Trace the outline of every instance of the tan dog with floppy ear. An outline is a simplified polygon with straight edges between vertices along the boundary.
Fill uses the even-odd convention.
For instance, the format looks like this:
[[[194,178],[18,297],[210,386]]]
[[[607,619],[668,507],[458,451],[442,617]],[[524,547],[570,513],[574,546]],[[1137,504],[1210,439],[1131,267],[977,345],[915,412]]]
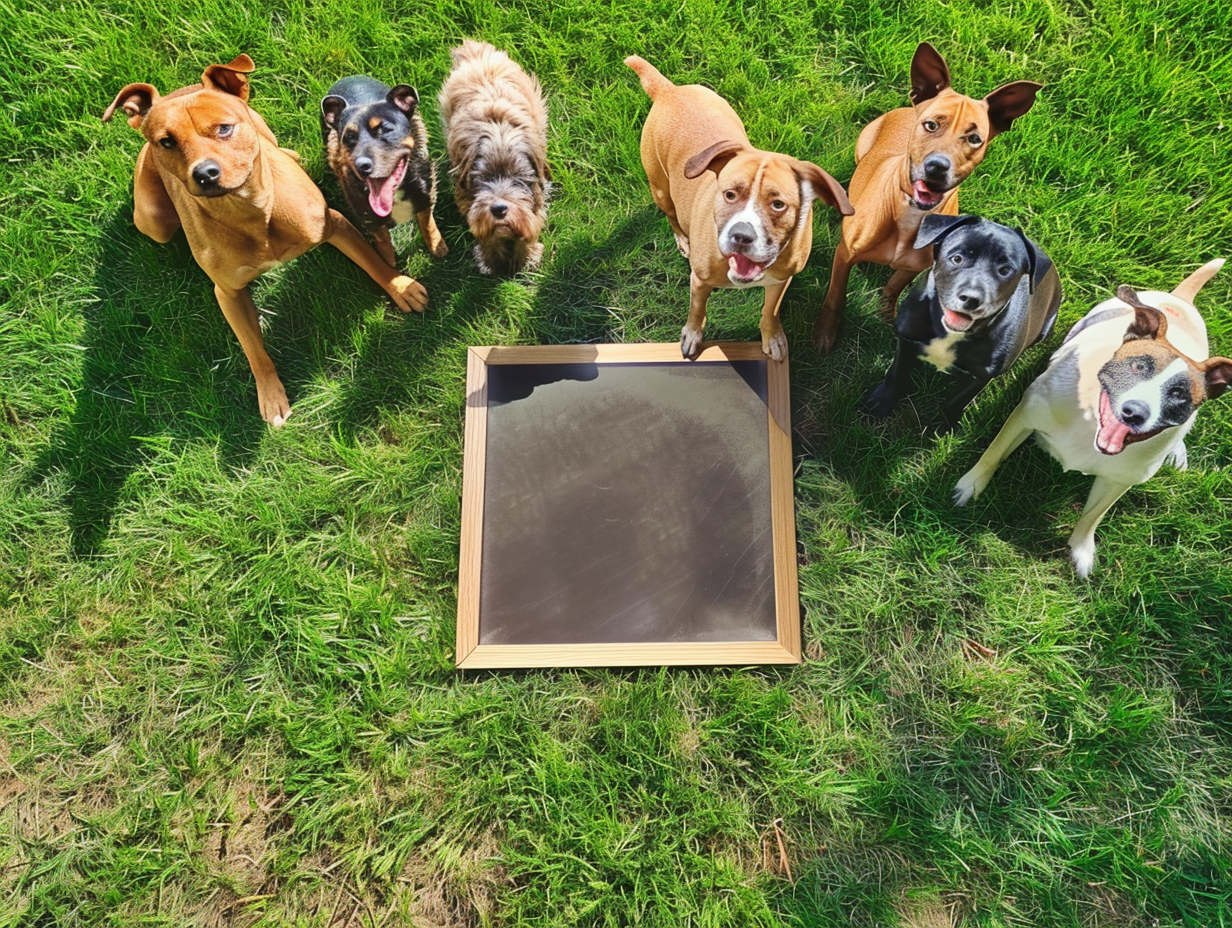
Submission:
[[[819,198],[848,216],[853,210],[841,185],[816,164],[753,148],[736,113],[724,99],[702,85],[675,86],[643,58],[631,56],[624,62],[636,72],[652,103],[641,138],[641,156],[655,203],[667,216],[681,251],[690,261],[690,312],[680,340],[683,356],[692,359],[701,352],[708,296],[716,288],[764,287],[765,296],[760,325],[762,350],[776,361],[787,358],[787,345],[778,310],[789,280],[803,268],[812,247],[812,200]]]
[[[166,242],[182,227],[197,262],[214,283],[217,300],[246,354],[255,378],[262,417],[275,427],[282,425],[291,413],[285,390],[263,345],[258,314],[247,285],[259,275],[327,241],[364,269],[404,311],[423,311],[428,297],[422,285],[389,267],[341,214],[327,207],[321,192],[299,165],[296,153],[280,148],[266,123],[247,103],[253,61],[243,53],[228,65],[212,65],[204,71],[201,83],[162,96],[151,84],[134,83],[121,90],[102,117],[107,122],[119,107],[146,139],[137,161],[134,183],[134,222],[140,231],[159,242]]]
[[[835,253],[829,287],[815,329],[816,345],[825,352],[832,348],[845,307],[849,274],[852,266],[863,261],[891,266],[895,271],[881,293],[881,313],[892,319],[902,291],[918,273],[932,264],[932,246],[917,249],[914,245],[923,218],[931,212],[958,216],[958,186],[984,158],[988,142],[1031,108],[1041,84],[1023,80],[1003,85],[979,101],[953,91],[948,68],[940,54],[928,43],[920,43],[911,63],[911,107],[898,108],[877,118],[860,132],[855,149],[856,167],[848,188],[855,215],[843,220],[841,241]]]

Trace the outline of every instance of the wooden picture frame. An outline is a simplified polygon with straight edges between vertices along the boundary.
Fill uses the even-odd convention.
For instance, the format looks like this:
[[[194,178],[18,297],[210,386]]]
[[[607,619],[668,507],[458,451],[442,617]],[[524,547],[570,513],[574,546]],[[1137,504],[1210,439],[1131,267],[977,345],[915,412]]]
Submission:
[[[584,666],[767,664],[799,663],[801,651],[787,363],[766,359],[757,343],[714,343],[693,362],[684,361],[676,344],[471,347],[468,358],[456,660],[460,669]],[[609,527],[644,498],[650,507],[636,527]],[[611,436],[607,458],[569,463]],[[641,586],[627,583],[630,570],[654,575]],[[649,461],[664,445],[675,458],[666,464]],[[595,609],[606,614],[592,615],[591,591],[606,591]],[[691,493],[683,505],[662,505],[682,493]],[[710,491],[705,476],[717,468],[731,473],[713,477]],[[546,571],[551,581],[533,586],[538,571]],[[602,548],[611,531],[618,532],[616,544]],[[730,423],[740,423],[740,434],[725,435]],[[622,489],[621,480],[653,484]],[[628,595],[633,605],[610,610]],[[640,640],[622,640],[634,626]],[[731,488],[750,487],[746,500]],[[572,428],[601,430],[572,436]],[[570,557],[581,558],[566,574]]]

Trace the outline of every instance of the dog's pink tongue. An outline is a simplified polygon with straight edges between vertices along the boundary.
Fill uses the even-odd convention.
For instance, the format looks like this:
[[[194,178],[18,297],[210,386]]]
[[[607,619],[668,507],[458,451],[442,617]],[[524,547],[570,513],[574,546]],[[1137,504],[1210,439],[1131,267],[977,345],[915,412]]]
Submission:
[[[384,217],[391,213],[393,206],[394,198],[400,179],[397,173],[386,178],[369,178],[367,182],[369,189],[369,199],[372,210],[378,215]]]
[[[913,185],[913,193],[918,201],[923,204],[934,205],[940,202],[944,194],[937,193],[930,189],[924,181],[916,181]]]
[[[1106,391],[1101,391],[1099,417],[1099,429],[1096,439],[1097,446],[1102,453],[1112,455],[1120,453],[1124,447],[1126,439],[1131,432],[1130,428],[1122,423],[1112,412],[1110,399]]]
[[[739,278],[750,278],[756,275],[761,269],[762,266],[752,261],[745,256],[737,253],[729,256],[729,266]]]

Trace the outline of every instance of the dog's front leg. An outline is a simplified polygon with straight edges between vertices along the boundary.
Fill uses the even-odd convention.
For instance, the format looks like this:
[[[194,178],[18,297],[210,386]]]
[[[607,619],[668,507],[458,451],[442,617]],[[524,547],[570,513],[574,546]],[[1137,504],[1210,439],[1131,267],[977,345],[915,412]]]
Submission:
[[[814,340],[818,350],[827,353],[832,349],[845,309],[850,272],[854,262],[845,241],[840,240],[834,255],[830,282],[814,330]]]
[[[943,435],[953,431],[959,423],[966,408],[989,382],[988,378],[978,377],[963,373],[956,373],[953,375],[958,382],[958,386],[942,406],[942,422],[937,431],[937,435]]]
[[[766,287],[760,326],[763,353],[777,361],[785,360],[788,354],[787,341],[781,324],[780,309],[782,298],[791,280],[789,277],[788,280]]]
[[[256,382],[260,412],[263,419],[275,427],[281,427],[291,415],[291,409],[283,385],[264,346],[260,328],[258,312],[247,286],[237,291],[215,283],[215,294],[224,315],[236,336],[248,360]]]
[[[1024,407],[1021,403],[1008,418],[1003,427],[976,464],[958,482],[953,492],[953,502],[961,508],[980,495],[1003,460],[1026,440],[1035,430],[1029,423]]]
[[[910,389],[912,373],[919,364],[920,354],[920,345],[898,337],[896,341],[895,357],[883,381],[870,392],[863,402],[862,407],[865,412],[876,417],[888,417]]]
[[[1096,546],[1094,536],[1096,529],[1109,509],[1132,485],[1113,481],[1099,475],[1094,480],[1083,511],[1069,539],[1073,564],[1079,576],[1085,579],[1090,576],[1093,569]]]
[[[700,280],[695,271],[691,270],[690,281],[690,308],[686,325],[682,328],[681,351],[684,358],[694,360],[700,354],[703,340],[703,331],[706,320],[706,309],[708,298],[714,288]]]
[[[411,311],[422,312],[427,306],[427,291],[418,281],[399,273],[382,259],[345,217],[332,208],[328,210],[326,234],[324,240],[337,248],[358,265],[377,283],[385,290],[403,312]]]

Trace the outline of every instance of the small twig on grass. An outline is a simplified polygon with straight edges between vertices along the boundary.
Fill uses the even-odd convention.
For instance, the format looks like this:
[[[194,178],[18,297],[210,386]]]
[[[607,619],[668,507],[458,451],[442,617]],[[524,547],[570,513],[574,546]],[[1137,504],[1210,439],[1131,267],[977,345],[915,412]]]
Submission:
[[[782,825],[782,819],[778,818],[773,821],[772,826],[774,837],[778,852],[778,857],[777,861],[772,860],[771,855],[770,843],[768,834],[763,833],[763,868],[772,872],[785,874],[789,881],[794,885],[794,879],[786,849],[786,837]]]

